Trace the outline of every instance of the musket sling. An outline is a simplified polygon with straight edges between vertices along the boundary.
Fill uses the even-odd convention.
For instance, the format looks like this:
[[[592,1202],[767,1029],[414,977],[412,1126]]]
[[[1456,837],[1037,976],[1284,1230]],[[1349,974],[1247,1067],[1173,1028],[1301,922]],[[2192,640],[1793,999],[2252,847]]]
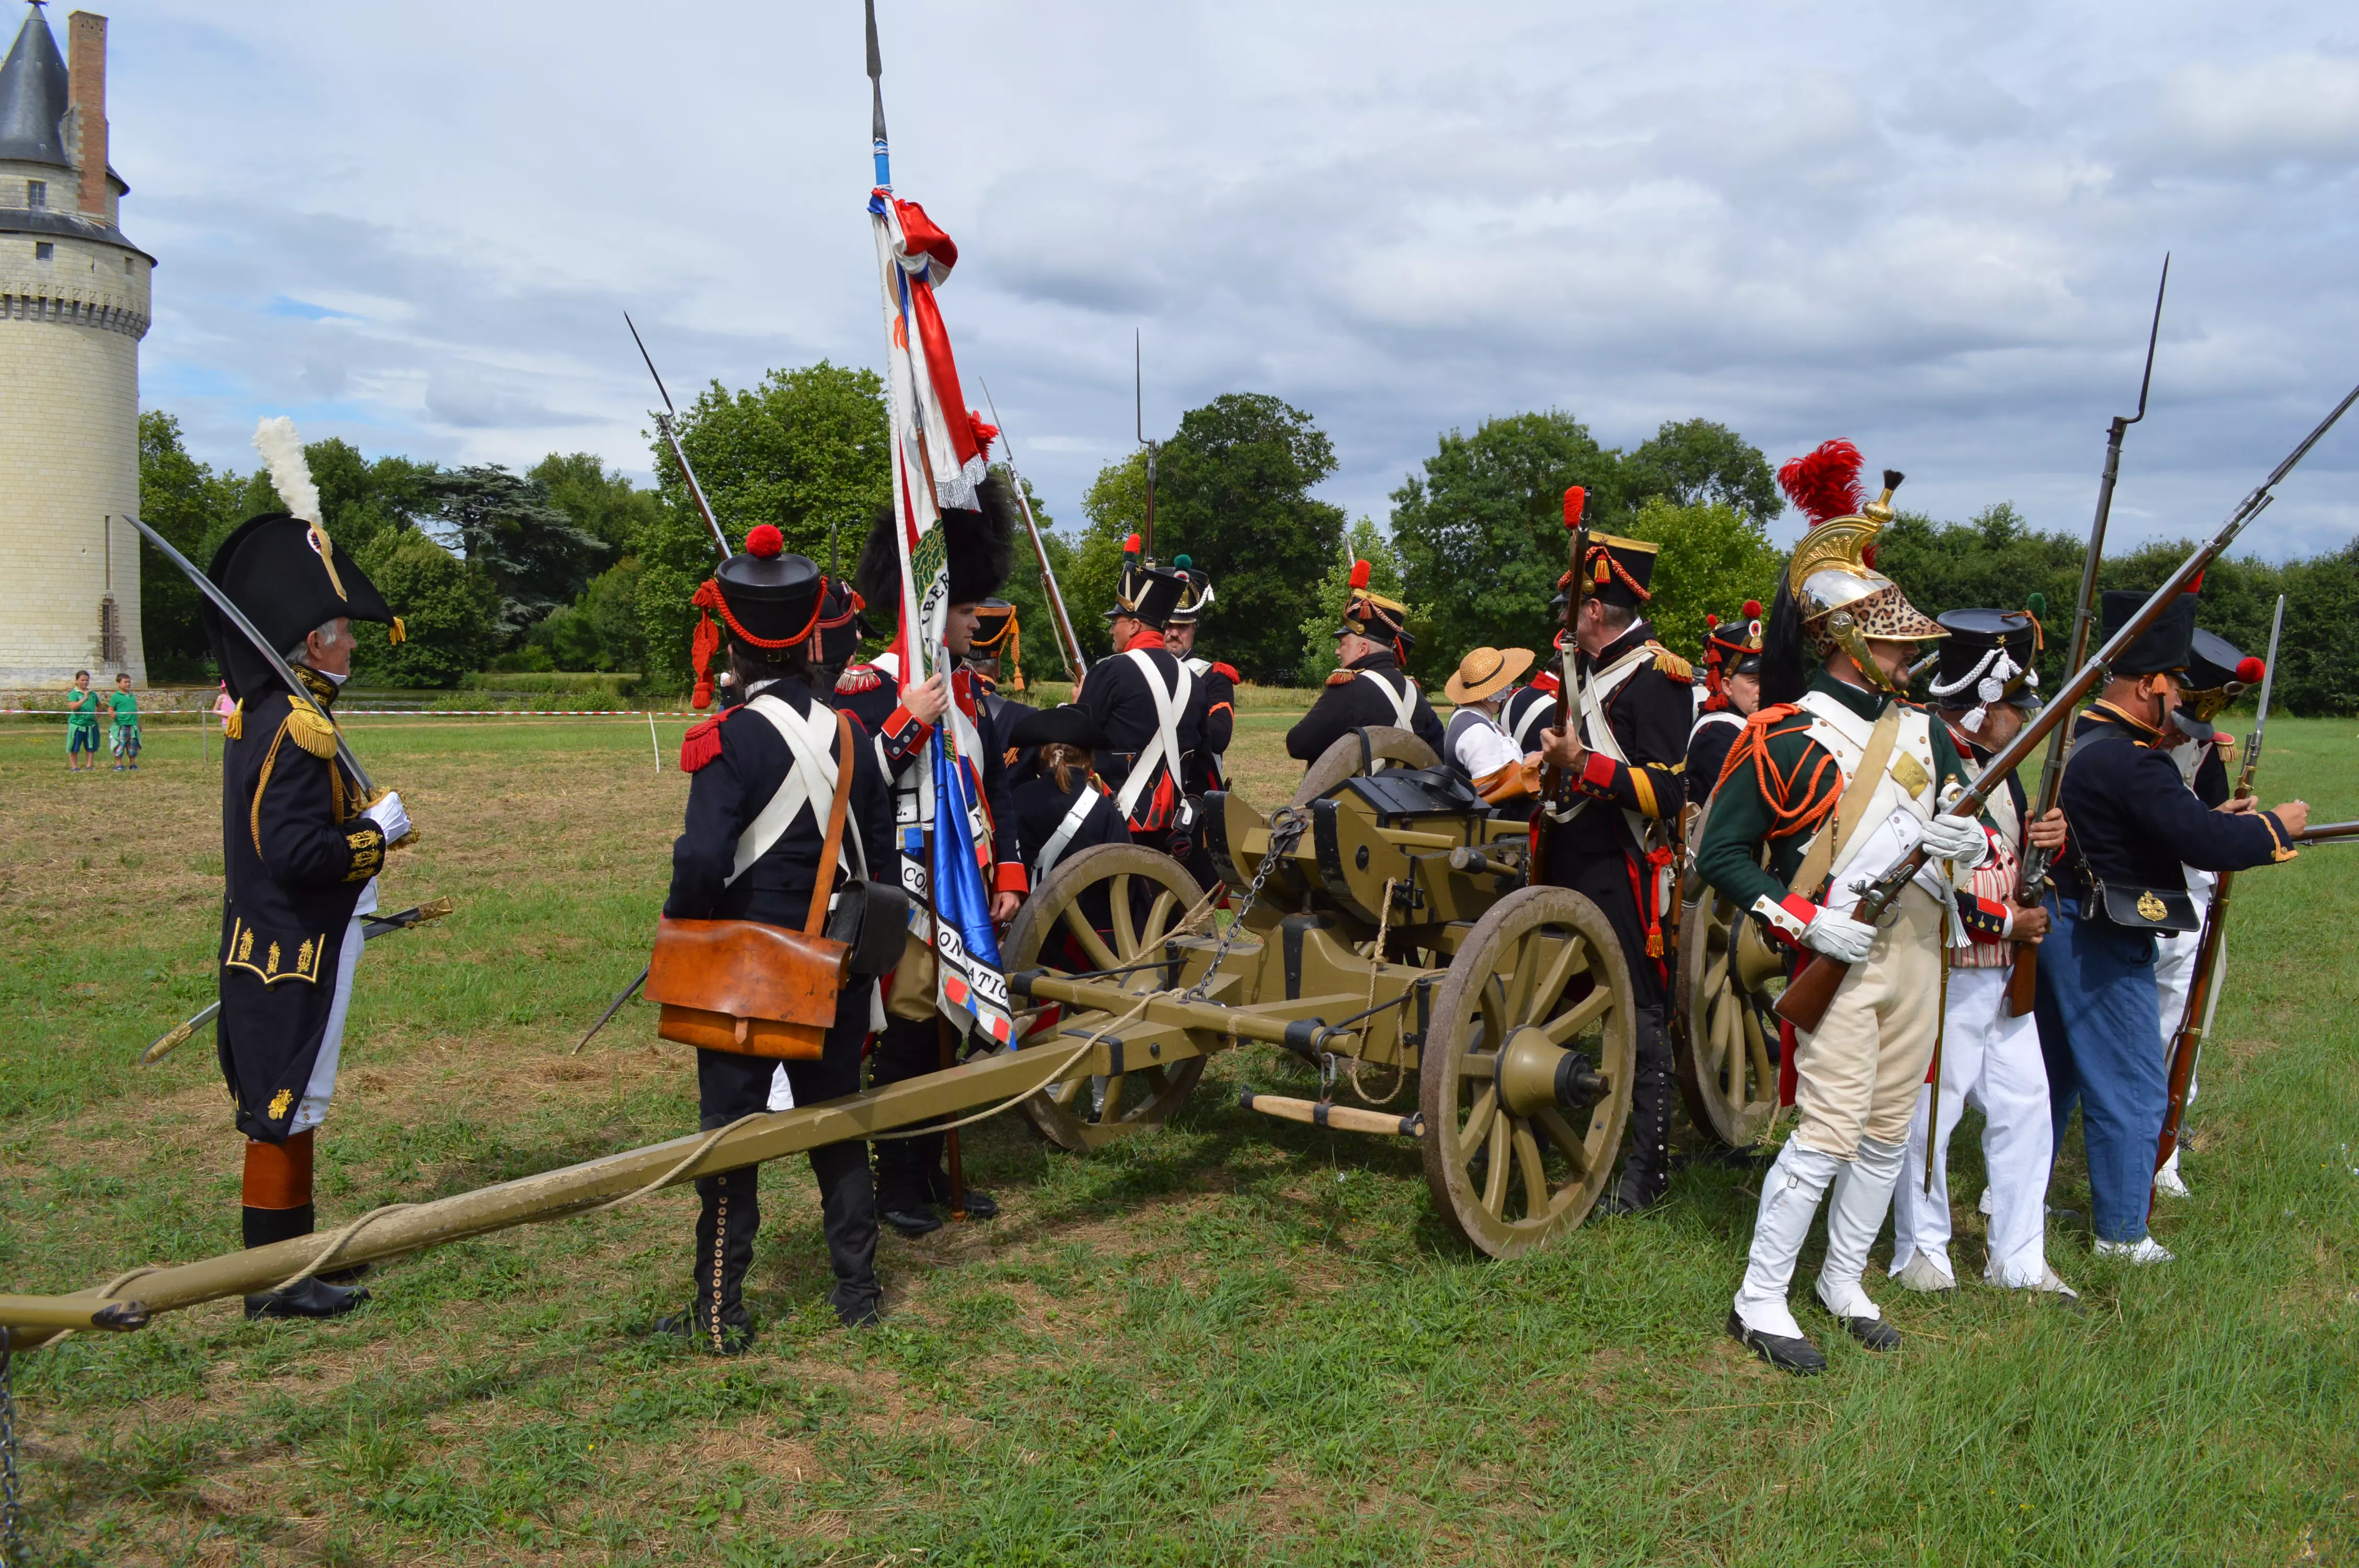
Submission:
[[[837,774],[805,929],[799,932],[749,920],[660,920],[644,994],[661,1005],[658,1037],[707,1049],[770,1059],[815,1060],[822,1055],[825,1034],[834,1023],[839,995],[848,975],[848,945],[822,935],[847,816],[853,753],[850,719],[837,713]]]

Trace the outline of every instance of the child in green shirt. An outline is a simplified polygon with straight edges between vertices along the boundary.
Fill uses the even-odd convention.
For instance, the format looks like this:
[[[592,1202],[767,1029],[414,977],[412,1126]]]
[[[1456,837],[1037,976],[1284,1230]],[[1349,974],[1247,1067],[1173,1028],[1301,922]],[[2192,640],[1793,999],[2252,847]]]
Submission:
[[[115,771],[136,771],[140,740],[136,698],[132,690],[130,675],[124,673],[116,676],[116,688],[107,700],[113,712],[112,742]]]
[[[94,770],[100,746],[99,714],[105,699],[92,688],[89,671],[77,671],[69,698],[67,732],[70,771]]]

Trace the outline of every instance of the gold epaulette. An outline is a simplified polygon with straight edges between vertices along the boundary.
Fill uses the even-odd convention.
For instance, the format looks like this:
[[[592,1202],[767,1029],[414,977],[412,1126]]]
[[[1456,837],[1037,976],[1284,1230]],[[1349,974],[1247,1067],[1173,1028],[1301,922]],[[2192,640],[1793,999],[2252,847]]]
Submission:
[[[1690,664],[1674,653],[1658,644],[1655,648],[1654,666],[1658,672],[1683,684],[1691,684],[1694,672]]]
[[[1329,687],[1333,687],[1348,685],[1357,678],[1357,672],[1348,669],[1340,669],[1332,673],[1327,678],[1325,684]]]
[[[332,722],[306,698],[290,695],[287,731],[299,746],[313,756],[324,760],[334,757],[337,751],[337,732]]]

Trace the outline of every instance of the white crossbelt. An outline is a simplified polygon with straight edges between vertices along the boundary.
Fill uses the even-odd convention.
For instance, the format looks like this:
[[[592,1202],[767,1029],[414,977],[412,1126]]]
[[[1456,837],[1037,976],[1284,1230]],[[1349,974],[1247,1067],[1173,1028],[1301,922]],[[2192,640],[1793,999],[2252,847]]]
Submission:
[[[1089,816],[1101,793],[1093,784],[1085,780],[1077,797],[1038,857],[1035,866],[1036,885],[1049,876]]]
[[[1397,726],[1403,729],[1410,728],[1417,694],[1417,687],[1403,672],[1401,676],[1401,687],[1397,689],[1376,670],[1367,669],[1356,672],[1360,677],[1374,683],[1394,706]]]
[[[1176,782],[1180,776],[1181,753],[1177,736],[1178,722],[1191,694],[1194,677],[1187,666],[1175,661],[1176,677],[1172,690],[1165,691],[1149,649],[1133,648],[1125,655],[1141,672],[1158,713],[1158,730],[1147,749],[1138,754],[1116,800],[1126,821],[1136,821],[1136,806],[1159,765],[1167,765]]]
[[[788,746],[795,762],[767,803],[738,839],[733,870],[723,885],[731,884],[777,843],[808,806],[822,828],[811,783],[819,782],[818,799],[832,802],[838,773],[826,743],[835,730],[832,710],[814,701],[812,714],[825,714],[829,720],[822,731],[813,719],[798,714],[783,699],[765,694],[751,698],[744,707],[770,724]],[[847,819],[849,832],[839,845],[839,861],[850,874],[858,875],[853,857],[857,852],[859,867],[867,863],[857,821]]]

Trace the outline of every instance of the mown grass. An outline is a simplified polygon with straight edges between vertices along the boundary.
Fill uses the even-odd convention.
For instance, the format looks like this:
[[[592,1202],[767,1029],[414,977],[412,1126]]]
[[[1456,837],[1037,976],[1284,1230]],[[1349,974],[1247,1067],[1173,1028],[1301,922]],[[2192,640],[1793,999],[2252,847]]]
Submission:
[[[2359,1193],[2351,851],[2318,850],[2241,885],[2232,985],[2193,1122],[2192,1198],[2157,1216],[2180,1263],[2151,1273],[2101,1267],[2061,1223],[2050,1256],[2085,1294],[2081,1316],[1970,1289],[1941,1303],[1879,1292],[1910,1344],[1885,1360],[1832,1343],[1832,1375],[1806,1383],[1767,1374],[1719,1335],[1750,1227],[1756,1170],[1742,1160],[1688,1163],[1658,1216],[1590,1226],[1547,1254],[1503,1265],[1468,1255],[1433,1219],[1413,1147],[1266,1122],[1234,1108],[1234,1087],[1305,1083],[1266,1052],[1228,1055],[1168,1130],[1087,1159],[1047,1152],[1005,1118],[969,1136],[969,1167],[1006,1214],[882,1250],[892,1317],[859,1336],[832,1327],[813,1193],[799,1162],[771,1167],[752,1295],[766,1329],[755,1355],[729,1364],[686,1356],[643,1333],[684,1292],[691,1198],[484,1238],[380,1269],[367,1311],[332,1326],[246,1326],[231,1303],[171,1315],[136,1336],[74,1338],[18,1363],[33,1562],[75,1563],[2258,1563],[2351,1561],[2359,1551]],[[452,920],[376,945],[362,972],[344,1079],[320,1154],[323,1220],[465,1188],[683,1131],[693,1123],[692,1068],[636,1003],[581,1057],[568,1048],[643,959],[685,784],[652,763],[644,723],[377,720],[353,726],[372,768],[405,791],[425,836],[386,879],[389,906],[451,893]],[[219,877],[219,808],[191,734],[158,729],[138,775],[67,774],[53,734],[0,733],[0,1289],[55,1291],[235,1245],[238,1156],[207,1037],[148,1069],[138,1050],[207,995]],[[2349,723],[2279,721],[2266,779],[2348,816],[2359,748]],[[1251,713],[1234,756],[1247,795],[1275,801],[1289,784],[1281,714]],[[1957,1142],[1961,1275],[1980,1271],[1973,1122]],[[2053,1201],[2086,1211],[2076,1143]]]

